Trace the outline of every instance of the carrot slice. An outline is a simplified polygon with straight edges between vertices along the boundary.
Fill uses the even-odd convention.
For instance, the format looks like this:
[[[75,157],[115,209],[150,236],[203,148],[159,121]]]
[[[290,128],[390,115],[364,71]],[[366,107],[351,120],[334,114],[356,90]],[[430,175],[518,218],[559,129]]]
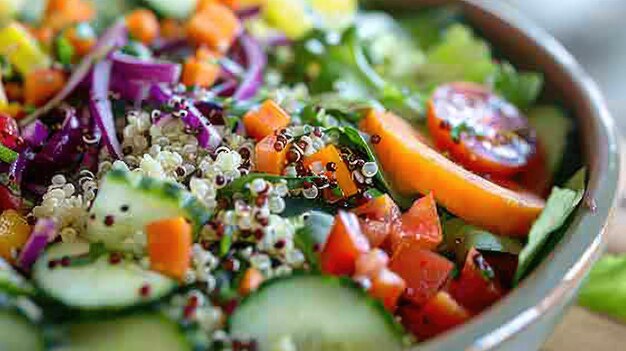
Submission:
[[[58,93],[64,86],[66,82],[66,76],[62,71],[55,69],[39,69],[31,72],[24,78],[24,100],[26,104],[31,104],[37,106],[41,106]]]
[[[56,30],[59,30],[69,25],[81,22],[87,22],[92,20],[95,18],[96,12],[91,2],[83,0],[49,0],[46,9],[46,15],[44,21],[45,26],[51,27]]]
[[[289,125],[291,118],[278,104],[271,100],[266,100],[260,107],[258,110],[250,110],[243,118],[244,125],[247,133],[252,137],[258,140],[261,140],[267,136]]]
[[[189,20],[187,26],[187,33],[190,40],[197,45],[206,45],[215,49],[221,52],[227,51],[242,28],[241,24],[235,13],[229,8],[223,5],[215,3],[211,3],[206,5]]]
[[[179,22],[173,19],[163,19],[160,24],[161,30],[161,36],[166,39],[175,39],[184,38],[186,34],[185,33],[185,29],[183,25]]]
[[[82,57],[88,54],[96,44],[96,35],[82,35],[77,27],[73,27],[66,30],[65,35],[72,45],[75,51],[75,53],[78,57]]]
[[[130,33],[133,38],[140,41],[145,44],[149,44],[155,40],[159,35],[160,29],[160,25],[156,16],[153,12],[147,9],[137,9],[126,16],[126,22]]]
[[[242,278],[238,288],[239,295],[245,296],[256,290],[264,281],[264,277],[262,273],[257,269],[252,267],[247,269]]]
[[[196,8],[198,12],[202,11],[208,6],[214,4],[221,4],[226,6],[234,10],[236,10],[240,7],[239,0],[199,0]]]
[[[146,226],[147,240],[147,249],[150,260],[151,269],[176,279],[182,280],[191,263],[191,247],[193,242],[192,235],[192,226],[187,222],[185,218],[179,217],[177,218],[162,220],[150,223]]]
[[[333,163],[337,169],[334,172],[335,178],[339,187],[343,192],[344,197],[350,197],[358,192],[358,188],[352,178],[352,174],[344,162],[336,147],[332,145],[328,145],[314,154],[305,158],[303,162],[305,167],[309,169],[315,169],[315,163],[321,163],[321,165],[326,171],[328,163]]]
[[[438,202],[451,212],[471,223],[502,235],[519,236],[526,236],[532,224],[544,208],[545,202],[540,198],[530,194],[520,193],[506,189],[462,168],[425,144],[418,137],[415,131],[407,122],[391,113],[370,110],[360,125],[361,130],[372,135],[380,136],[380,142],[373,146],[383,167],[400,193],[405,195],[426,194],[432,191]]]
[[[286,158],[288,147],[286,146],[279,150],[276,149],[277,137],[273,134],[266,137],[255,146],[255,164],[257,172],[277,175],[281,175],[284,169],[286,162]]]
[[[186,59],[183,69],[182,82],[187,86],[196,86],[206,88],[211,87],[217,80],[221,71],[220,67],[217,63],[218,54],[206,48],[199,48],[196,53],[195,57],[190,57]]]

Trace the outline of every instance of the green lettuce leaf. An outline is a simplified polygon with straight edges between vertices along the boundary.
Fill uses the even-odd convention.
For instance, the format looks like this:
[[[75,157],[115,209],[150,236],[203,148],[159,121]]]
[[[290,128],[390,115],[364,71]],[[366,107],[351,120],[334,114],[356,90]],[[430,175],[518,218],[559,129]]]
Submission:
[[[564,188],[554,187],[543,211],[532,227],[529,234],[527,243],[519,255],[519,262],[515,277],[516,284],[535,268],[556,245],[566,229],[566,225],[569,218],[583,198],[584,192],[584,179],[585,170],[583,169],[576,174],[568,184],[571,188]]]
[[[583,306],[595,311],[626,321],[626,255],[615,256],[613,255],[608,255],[599,260],[593,268],[586,282],[581,289],[579,296],[579,303]]]
[[[564,112],[561,108],[554,106],[538,106],[530,109],[527,114],[530,123],[537,133],[537,137],[546,154],[548,166],[552,174],[556,174],[560,168],[563,161],[563,157],[567,146],[568,136],[573,127],[572,119],[567,118]]]
[[[532,72],[518,72],[510,63],[502,63],[498,67],[492,79],[493,89],[500,95],[519,108],[525,110],[531,106],[537,99],[542,89],[543,83],[543,77],[540,73]]]

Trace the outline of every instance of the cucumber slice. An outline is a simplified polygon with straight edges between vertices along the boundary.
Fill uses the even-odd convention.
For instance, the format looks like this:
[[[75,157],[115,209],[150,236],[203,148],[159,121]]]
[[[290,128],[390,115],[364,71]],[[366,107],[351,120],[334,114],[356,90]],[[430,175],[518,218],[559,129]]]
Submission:
[[[185,19],[190,16],[195,9],[197,5],[198,0],[144,0],[145,3],[152,8],[162,16],[164,17],[180,19]]]
[[[109,320],[82,322],[69,325],[64,327],[65,344],[54,351],[108,351],[112,350],[123,351],[137,351],[141,350],[160,351],[185,351],[191,349],[178,325],[162,316],[155,314],[141,314]]]
[[[377,302],[373,300],[350,280],[332,277],[315,275],[294,275],[289,277],[276,279],[264,285],[255,293],[245,299],[229,320],[231,334],[238,339],[252,339],[256,341],[260,351],[271,351],[279,348],[283,345],[290,345],[299,351],[326,350],[358,351],[379,350],[401,350],[403,346],[404,334],[391,315]]]
[[[62,266],[58,264],[51,269],[49,265],[50,260],[58,260],[64,257],[75,258],[80,257],[85,258],[89,253],[89,244],[83,243],[65,243],[52,246],[42,255],[34,265],[33,278],[37,286],[47,295],[69,307],[78,308],[85,310],[116,310],[152,302],[165,296],[174,290],[177,285],[175,281],[158,273],[146,270],[134,263],[125,261],[115,264],[110,263],[107,255],[97,258],[92,262]]]
[[[98,194],[91,209],[87,229],[86,237],[93,242],[103,242],[108,249],[119,250],[132,250],[136,244],[131,240],[138,231],[143,231],[147,224],[157,220],[182,216],[190,220],[197,232],[203,224],[207,222],[211,214],[205,206],[190,193],[178,185],[121,170],[112,170],[106,176],[100,186]]]
[[[43,350],[43,344],[41,335],[37,327],[30,323],[27,318],[14,311],[4,310],[0,310],[0,350],[7,351],[18,351],[33,350],[31,351]]]
[[[0,258],[0,292],[9,294],[10,295],[28,295],[32,293],[32,287],[26,280],[26,279],[13,269],[4,259]]]
[[[560,168],[567,145],[567,137],[573,127],[572,121],[565,116],[564,111],[555,106],[538,106],[531,109],[528,113],[529,124],[536,130],[538,139],[541,144],[544,148],[546,153],[549,168],[553,174],[556,174]]]

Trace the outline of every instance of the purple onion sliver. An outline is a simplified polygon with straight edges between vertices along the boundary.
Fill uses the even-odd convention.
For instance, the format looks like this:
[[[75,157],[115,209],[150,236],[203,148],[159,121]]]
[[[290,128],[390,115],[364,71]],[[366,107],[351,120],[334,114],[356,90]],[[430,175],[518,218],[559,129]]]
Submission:
[[[237,11],[237,15],[239,18],[244,20],[256,17],[260,14],[261,10],[262,9],[258,6],[253,6],[255,7],[250,7],[242,9]]]
[[[180,64],[169,62],[153,60],[142,60],[132,56],[118,52],[112,53],[113,68],[113,72],[126,80],[133,80],[160,83],[166,83],[173,84],[179,81],[182,69]]]
[[[22,129],[22,135],[23,139],[27,142],[29,146],[33,147],[37,147],[42,145],[47,139],[49,135],[49,130],[47,126],[42,122],[36,119],[34,122],[27,126]]]
[[[65,117],[60,130],[56,132],[44,146],[42,150],[35,155],[35,163],[42,164],[66,165],[72,162],[77,155],[77,150],[82,142],[82,136],[79,119],[76,115],[75,109],[68,107],[65,111]]]
[[[293,43],[294,42],[284,35],[280,34],[277,34],[267,39],[266,44],[271,47],[288,46],[292,45]]]
[[[112,64],[110,60],[104,60],[97,63],[94,68],[93,80],[90,95],[89,109],[91,114],[102,133],[103,140],[111,155],[119,159],[123,157],[121,145],[117,137],[114,118],[111,103],[108,97]]]
[[[149,94],[150,100],[158,104],[165,104],[170,101],[173,96],[173,92],[162,84],[153,84],[150,88]]]
[[[28,271],[48,245],[48,244],[54,240],[58,233],[57,227],[55,221],[49,218],[42,218],[37,221],[31,234],[21,252],[18,258],[18,265],[23,269]]]
[[[68,81],[65,85],[62,90],[43,106],[19,121],[20,126],[24,126],[28,125],[51,110],[69,97],[75,90],[89,78],[92,67],[95,61],[105,56],[113,49],[125,45],[128,39],[128,34],[125,20],[119,20],[105,31],[96,44],[94,49],[87,55],[83,59],[71,75]]]
[[[247,100],[255,96],[262,85],[263,79],[263,71],[267,63],[267,58],[265,53],[259,43],[249,35],[243,34],[239,38],[240,44],[245,54],[247,70],[240,85],[233,95],[233,98],[240,101]]]
[[[205,116],[194,106],[190,106],[187,111],[188,111],[187,115],[182,118],[183,123],[195,130],[197,133],[197,138],[200,146],[209,150],[213,151],[220,145],[222,138],[221,136],[215,127],[209,123]]]

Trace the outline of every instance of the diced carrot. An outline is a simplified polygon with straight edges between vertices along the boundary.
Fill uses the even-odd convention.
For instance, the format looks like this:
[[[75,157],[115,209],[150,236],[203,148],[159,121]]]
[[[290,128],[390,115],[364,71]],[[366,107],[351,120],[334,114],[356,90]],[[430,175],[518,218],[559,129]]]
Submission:
[[[237,10],[239,7],[239,0],[199,0],[197,6],[197,12],[203,11],[207,6],[214,4],[221,4],[227,6],[233,10]]]
[[[126,16],[126,22],[131,36],[135,39],[145,44],[150,44],[159,36],[160,26],[157,17],[151,10],[145,9],[137,9]]]
[[[90,1],[82,0],[49,0],[46,10],[46,15],[44,21],[44,25],[49,27],[55,30],[59,30],[72,24],[91,21],[95,18],[96,13],[95,9]]]
[[[43,47],[48,48],[52,45],[52,42],[54,38],[54,31],[51,27],[45,26],[41,26],[43,27],[33,28],[29,27],[29,30],[31,33]]]
[[[160,26],[161,30],[160,32],[162,37],[166,39],[173,39],[184,38],[186,34],[184,26],[179,22],[173,19],[166,18],[162,20]]]
[[[424,249],[433,250],[442,242],[443,238],[442,230],[433,193],[432,193],[417,200],[407,212],[402,215],[401,224],[395,227],[390,236],[391,252],[395,251],[403,241],[413,241]]]
[[[39,106],[44,104],[58,93],[64,86],[66,82],[66,77],[64,72],[56,69],[40,69],[30,72],[24,79],[24,103]]]
[[[433,337],[453,328],[467,321],[470,317],[470,313],[457,303],[447,292],[440,291],[422,307],[409,305],[401,307],[399,311],[402,322],[408,330],[421,339],[427,339]]]
[[[264,281],[264,277],[262,273],[257,269],[252,267],[247,269],[242,278],[239,285],[238,289],[239,295],[245,296],[256,290]]]
[[[424,249],[419,245],[411,241],[403,242],[403,243],[393,255],[389,264],[389,268],[403,278],[407,285],[407,289],[405,295],[407,299],[418,305],[423,305],[439,291],[448,279],[454,267],[454,264],[441,255]]]
[[[255,145],[255,169],[257,172],[277,175],[281,175],[284,169],[286,162],[286,157],[289,145],[283,147],[279,150],[276,149],[277,137],[272,133]]]
[[[178,280],[182,280],[190,265],[191,259],[191,247],[193,243],[192,232],[192,227],[185,218],[179,217],[177,218],[162,220],[150,223],[146,226],[147,240],[147,249],[149,256],[151,269]]]
[[[74,52],[77,57],[82,57],[88,54],[96,44],[96,35],[85,34],[80,32],[76,26],[70,28],[65,31],[65,35],[74,48]]]
[[[366,253],[370,250],[369,244],[367,240],[360,231],[358,220],[354,214],[347,212],[341,211],[335,216],[335,221],[328,238],[320,255],[320,260],[322,272],[333,275],[345,275],[350,276],[354,274],[358,257]]]
[[[379,249],[375,248],[370,251],[364,254],[359,256],[355,262],[355,277],[365,277],[372,278],[378,275],[379,272],[385,268],[386,268],[389,262],[389,256],[383,251]]]
[[[189,39],[196,45],[206,45],[220,52],[226,52],[242,29],[241,23],[235,13],[229,8],[220,4],[207,4],[202,10],[193,15],[187,24],[187,34]]]
[[[352,178],[352,174],[345,163],[336,147],[332,145],[328,145],[314,154],[305,158],[303,162],[305,167],[309,169],[314,169],[316,163],[321,163],[321,165],[325,170],[329,163],[333,163],[335,165],[336,169],[334,173],[335,178],[339,187],[343,192],[344,197],[350,197],[358,192],[358,188]]]
[[[267,136],[289,125],[291,118],[278,104],[271,100],[266,100],[258,109],[249,111],[243,118],[244,124],[247,134],[257,140],[261,140]]]
[[[385,171],[399,192],[405,195],[426,194],[432,191],[438,202],[451,212],[470,223],[493,231],[501,235],[526,236],[532,224],[544,208],[545,202],[539,197],[506,189],[464,169],[422,142],[411,125],[394,114],[371,110],[360,124],[361,131],[380,137],[380,141],[373,146]]]
[[[221,70],[219,65],[213,61],[203,60],[196,57],[188,57],[184,64],[182,78],[182,82],[187,86],[194,86],[208,88],[214,85],[218,78]]]
[[[371,285],[368,291],[371,296],[381,301],[387,310],[391,312],[395,311],[397,307],[398,301],[406,289],[406,283],[399,275],[386,268],[384,268],[371,278]]]

